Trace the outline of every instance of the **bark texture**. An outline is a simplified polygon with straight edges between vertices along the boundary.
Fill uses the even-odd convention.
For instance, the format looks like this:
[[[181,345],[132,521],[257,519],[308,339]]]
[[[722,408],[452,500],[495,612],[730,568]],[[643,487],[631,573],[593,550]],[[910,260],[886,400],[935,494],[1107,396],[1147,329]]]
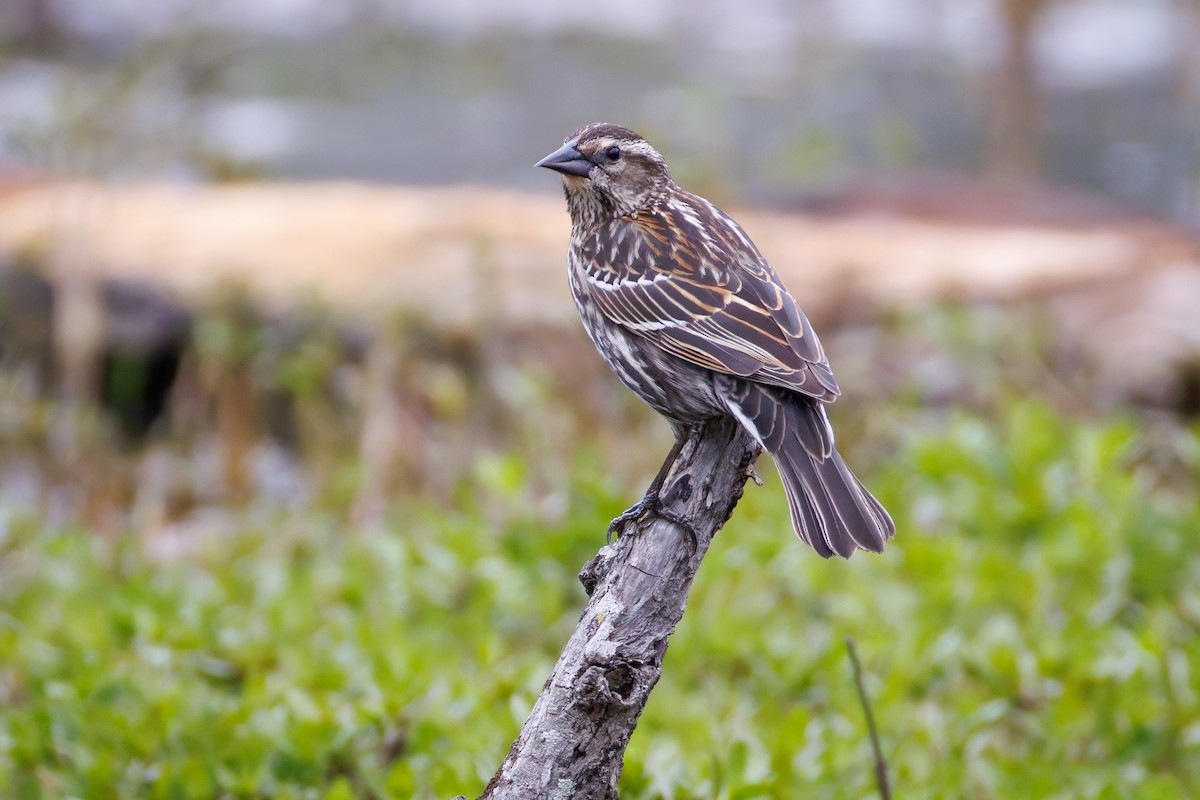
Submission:
[[[651,691],[659,679],[669,637],[683,614],[692,581],[716,531],[730,518],[759,452],[757,444],[731,419],[715,419],[694,430],[663,485],[662,505],[689,523],[691,528],[651,515],[589,561],[579,576],[591,598],[521,732],[480,800],[551,798],[583,800],[615,800],[626,748]]]

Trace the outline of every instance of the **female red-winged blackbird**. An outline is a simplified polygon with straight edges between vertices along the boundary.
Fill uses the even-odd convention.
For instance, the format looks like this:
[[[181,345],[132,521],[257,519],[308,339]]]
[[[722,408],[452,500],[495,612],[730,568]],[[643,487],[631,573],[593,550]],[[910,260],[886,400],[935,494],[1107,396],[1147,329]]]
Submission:
[[[572,225],[568,262],[571,289],[589,337],[623,383],[673,424],[677,442],[643,500],[615,520],[614,525],[659,512],[657,492],[694,425],[718,415],[731,414],[772,454],[784,484],[796,533],[822,556],[850,556],[858,548],[879,552],[896,529],[887,512],[853,475],[834,447],[834,435],[822,405],[834,401],[840,392],[817,336],[792,296],[737,222],[706,200],[679,187],[670,177],[663,157],[639,135],[618,125],[595,123],[573,132],[563,146],[536,164],[561,173]]]

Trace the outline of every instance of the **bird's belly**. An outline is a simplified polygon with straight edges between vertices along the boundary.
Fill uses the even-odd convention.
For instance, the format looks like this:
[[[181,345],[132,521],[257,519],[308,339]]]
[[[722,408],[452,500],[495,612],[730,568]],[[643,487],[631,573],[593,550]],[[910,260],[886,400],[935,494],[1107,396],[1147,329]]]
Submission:
[[[702,421],[727,412],[716,393],[712,373],[673,356],[646,339],[629,332],[606,318],[592,303],[576,294],[575,299],[586,331],[600,354],[623,384],[654,409],[674,422],[689,424]]]

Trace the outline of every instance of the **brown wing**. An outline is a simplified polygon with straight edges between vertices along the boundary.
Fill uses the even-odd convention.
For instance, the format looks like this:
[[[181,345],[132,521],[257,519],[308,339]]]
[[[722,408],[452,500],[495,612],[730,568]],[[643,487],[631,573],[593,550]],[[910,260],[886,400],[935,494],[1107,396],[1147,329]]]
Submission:
[[[589,293],[606,317],[685,360],[705,368],[791,389],[827,402],[840,394],[819,341],[802,311],[737,223],[701,199],[682,193],[655,213],[619,222],[585,244],[585,257],[580,260]]]

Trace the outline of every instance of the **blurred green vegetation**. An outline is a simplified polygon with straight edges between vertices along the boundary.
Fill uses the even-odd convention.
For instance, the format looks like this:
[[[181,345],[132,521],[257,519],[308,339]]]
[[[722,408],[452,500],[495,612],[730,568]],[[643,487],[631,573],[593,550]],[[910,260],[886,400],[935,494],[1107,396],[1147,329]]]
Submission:
[[[749,493],[709,554],[667,657],[666,669],[629,749],[622,785],[626,798],[871,797],[873,790],[867,735],[842,640],[853,636],[860,651],[898,797],[1185,798],[1200,792],[1200,551],[1200,435],[1176,422],[1117,413],[1082,420],[1035,400],[1014,398],[981,410],[921,410],[903,400],[871,405],[869,428],[894,431],[893,449],[862,475],[896,516],[900,534],[884,556],[824,562],[794,539],[775,476]],[[5,507],[0,518],[0,796],[8,798],[440,798],[480,792],[515,736],[585,601],[574,572],[600,546],[606,521],[631,499],[625,482],[607,476],[598,445],[579,440],[546,491],[553,504],[530,495],[537,455],[519,448],[482,448],[446,503],[398,496],[370,531],[349,523],[348,493],[324,492],[299,505],[245,506],[221,535],[199,536],[185,551],[165,556],[134,530],[98,535],[72,519]]]
[[[616,385],[574,333],[448,334],[426,320],[379,320],[350,336],[325,308],[273,321],[234,290],[197,316],[179,356],[167,419],[153,419],[144,402],[159,365],[139,350],[108,349],[96,397],[58,404],[48,299],[0,292],[0,798],[13,798],[438,798],[479,794],[516,735],[586,600],[574,574],[602,543],[606,522],[635,498],[667,446],[667,428]],[[625,763],[623,798],[872,798],[869,742],[843,642],[856,640],[898,798],[1192,798],[1200,791],[1200,428],[1144,412],[1108,408],[1060,368],[1037,326],[1008,306],[928,312],[826,339],[848,396],[833,412],[849,461],[896,516],[900,534],[885,554],[825,563],[794,539],[769,461],[706,560]],[[830,186],[855,173],[898,174],[920,164],[1054,175],[1177,216],[1191,169],[1173,168],[1192,129],[1172,73],[1107,90],[1059,91],[1044,106],[1044,136],[1017,128],[1014,142],[981,143],[1012,111],[990,83],[939,81],[946,59],[869,61],[803,47],[802,81],[757,82],[750,96],[729,82],[737,72],[679,62],[660,43],[471,41],[445,46],[423,33],[399,40],[370,19],[366,37],[254,45],[248,33],[172,27],[136,46],[111,38],[90,56],[15,63],[45,101],[4,122],[0,135],[20,164],[117,180],[164,171],[215,178],[364,174],[443,182],[455,163],[461,180],[544,181],[512,154],[513,136],[477,137],[471,153],[435,158],[444,137],[411,137],[414,117],[439,131],[508,109],[540,130],[567,131],[573,96],[589,108],[642,109],[635,123],[679,152],[676,175],[705,194],[790,197],[796,183]],[[282,142],[232,151],[261,126],[256,111],[282,130]],[[1095,116],[1095,106],[1167,109],[1150,131],[1144,113]],[[559,80],[592,87],[587,95],[554,89]],[[429,104],[430,92],[472,102]],[[577,70],[545,70],[567,58]]]

